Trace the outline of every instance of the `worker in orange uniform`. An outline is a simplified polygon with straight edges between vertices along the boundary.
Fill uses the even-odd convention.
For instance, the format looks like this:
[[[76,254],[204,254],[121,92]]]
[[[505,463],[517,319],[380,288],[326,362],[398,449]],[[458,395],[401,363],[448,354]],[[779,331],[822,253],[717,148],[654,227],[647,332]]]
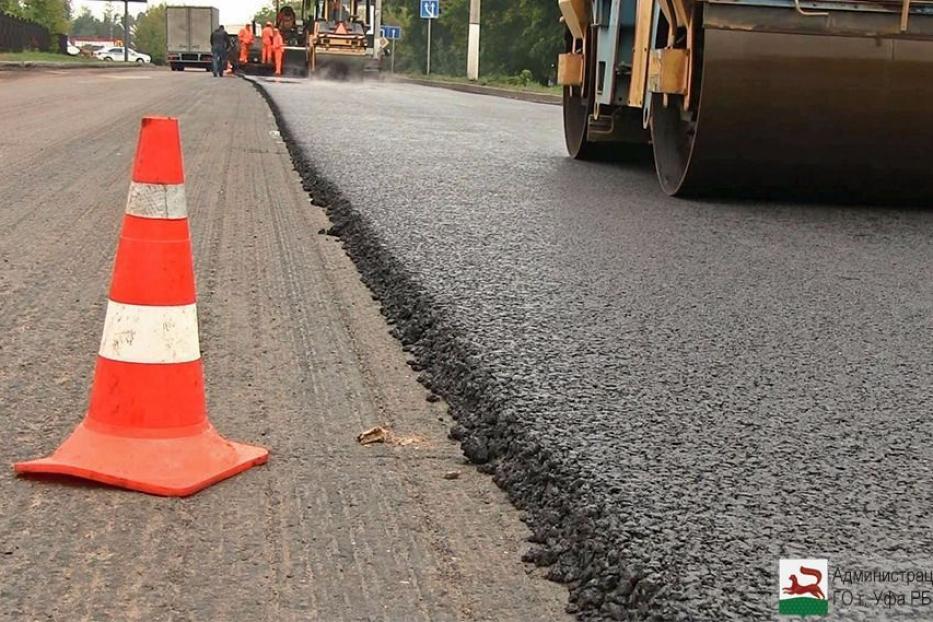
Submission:
[[[262,64],[271,64],[273,57],[272,50],[272,46],[274,31],[272,23],[267,21],[261,33],[262,50],[261,54],[262,58]]]
[[[274,29],[272,48],[275,62],[275,75],[282,75],[282,71],[284,51],[284,40],[278,28]]]
[[[246,24],[238,33],[240,55],[239,53],[239,64],[242,66],[247,64],[249,59],[249,51],[254,40],[254,36],[250,24]]]

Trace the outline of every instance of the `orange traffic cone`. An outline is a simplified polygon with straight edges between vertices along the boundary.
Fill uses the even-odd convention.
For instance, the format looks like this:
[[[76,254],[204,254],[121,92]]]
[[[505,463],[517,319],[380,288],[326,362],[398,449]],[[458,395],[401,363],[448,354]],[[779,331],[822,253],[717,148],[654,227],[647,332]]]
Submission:
[[[50,457],[14,464],[17,473],[50,473],[71,475],[152,494],[172,496],[186,496],[268,460],[267,449],[226,441],[214,429],[206,417],[203,373],[198,336],[195,285],[184,189],[184,179],[178,123],[174,118],[146,117],[142,122],[131,184],[116,259],[101,344],[86,418]]]

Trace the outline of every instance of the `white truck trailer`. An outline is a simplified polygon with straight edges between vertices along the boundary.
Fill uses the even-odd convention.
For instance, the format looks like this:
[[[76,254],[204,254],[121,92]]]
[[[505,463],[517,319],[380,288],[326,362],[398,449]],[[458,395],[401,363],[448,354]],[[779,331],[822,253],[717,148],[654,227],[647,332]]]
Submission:
[[[188,67],[201,68],[210,71],[212,62],[210,38],[212,33],[219,25],[219,9],[211,7],[181,6],[167,6],[166,11],[166,59],[173,71],[181,71]]]

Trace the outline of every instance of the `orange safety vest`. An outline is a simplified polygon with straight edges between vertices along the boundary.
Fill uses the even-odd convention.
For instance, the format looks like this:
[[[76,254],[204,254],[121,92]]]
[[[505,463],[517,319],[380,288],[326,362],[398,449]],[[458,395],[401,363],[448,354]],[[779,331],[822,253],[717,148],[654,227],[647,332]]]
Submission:
[[[275,32],[273,37],[272,44],[272,49],[276,51],[284,50],[284,40],[280,32]]]
[[[238,35],[240,43],[244,45],[251,45],[254,39],[254,36],[250,28],[245,26],[239,31]]]
[[[274,32],[272,28],[273,27],[265,26],[261,32],[263,45],[271,45],[273,37]]]

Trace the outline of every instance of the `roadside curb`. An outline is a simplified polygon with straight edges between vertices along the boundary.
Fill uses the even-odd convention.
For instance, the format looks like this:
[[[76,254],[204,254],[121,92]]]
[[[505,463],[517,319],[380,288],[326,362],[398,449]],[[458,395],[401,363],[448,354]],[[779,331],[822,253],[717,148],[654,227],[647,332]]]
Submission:
[[[403,77],[390,77],[385,81],[415,84],[425,86],[443,88],[463,92],[486,95],[550,105],[562,105],[562,97],[558,95],[525,91],[520,91],[477,84],[437,81]]]
[[[0,61],[0,72],[7,71],[40,70],[51,69],[55,70],[70,69],[88,69],[125,70],[134,69],[138,70],[145,69],[154,69],[157,67],[149,63],[144,64],[134,63],[119,64],[115,63],[95,62],[62,62],[40,61]]]

